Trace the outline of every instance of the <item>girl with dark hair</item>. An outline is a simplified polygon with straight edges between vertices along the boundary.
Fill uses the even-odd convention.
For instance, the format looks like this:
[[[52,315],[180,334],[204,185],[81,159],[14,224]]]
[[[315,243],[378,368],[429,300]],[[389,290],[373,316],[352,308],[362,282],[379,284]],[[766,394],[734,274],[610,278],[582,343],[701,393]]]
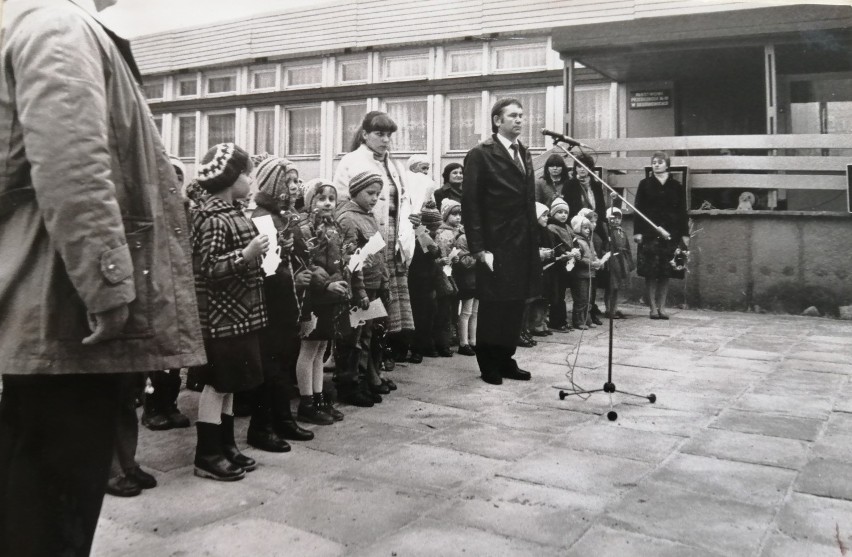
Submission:
[[[395,123],[385,112],[373,111],[366,115],[353,140],[351,152],[343,156],[336,170],[333,181],[339,196],[339,203],[349,199],[349,184],[353,177],[364,172],[378,173],[382,179],[382,187],[378,201],[372,211],[387,246],[383,251],[383,258],[390,274],[388,286],[389,301],[387,334],[394,346],[395,360],[406,359],[414,326],[407,276],[409,264],[413,255],[415,242],[414,227],[420,224],[420,215],[412,210],[411,199],[402,178],[404,173],[390,155],[390,146],[392,135],[398,129]],[[374,342],[381,342],[377,335]]]
[[[563,156],[553,153],[547,160],[544,167],[542,177],[537,179],[535,191],[536,201],[549,207],[557,197],[561,197],[566,186],[570,178],[568,167]]]
[[[676,268],[670,264],[678,247],[687,249],[689,244],[689,228],[685,188],[669,174],[670,160],[666,152],[655,152],[650,160],[653,175],[642,180],[637,191],[635,203],[636,209],[644,214],[657,226],[662,228],[670,234],[670,239],[663,238],[655,228],[643,219],[637,219],[634,224],[634,240],[637,244],[637,274],[645,279],[646,287],[646,297],[650,310],[650,318],[668,320],[669,316],[664,312],[670,278],[683,279],[686,270]]]
[[[459,163],[449,163],[443,170],[442,174],[443,180],[443,185],[435,192],[434,197],[436,202],[436,206],[440,207],[444,199],[451,199],[461,204],[462,197],[463,165]]]

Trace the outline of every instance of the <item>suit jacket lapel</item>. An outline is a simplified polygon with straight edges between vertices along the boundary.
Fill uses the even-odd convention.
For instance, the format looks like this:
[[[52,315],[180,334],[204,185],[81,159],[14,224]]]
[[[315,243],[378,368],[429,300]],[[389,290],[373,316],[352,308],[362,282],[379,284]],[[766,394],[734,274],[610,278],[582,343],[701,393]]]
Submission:
[[[493,142],[493,152],[507,160],[516,173],[523,175],[521,171],[517,166],[512,155],[495,135],[492,136]],[[526,170],[527,167],[526,154],[526,149],[519,143],[520,146],[519,151],[519,156],[524,164]]]

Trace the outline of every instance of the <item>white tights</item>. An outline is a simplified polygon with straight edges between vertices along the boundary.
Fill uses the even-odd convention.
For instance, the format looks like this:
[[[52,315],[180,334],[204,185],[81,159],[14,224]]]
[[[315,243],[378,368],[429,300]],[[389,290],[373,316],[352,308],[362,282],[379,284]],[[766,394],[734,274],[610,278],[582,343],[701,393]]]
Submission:
[[[323,389],[323,358],[328,341],[322,340],[302,340],[300,351],[296,366],[297,381],[299,389],[300,395],[305,396],[317,393],[321,393]]]
[[[220,393],[209,385],[205,385],[199,400],[198,421],[208,423],[217,424],[221,424],[221,414],[233,415],[233,393]]]
[[[462,306],[459,318],[458,330],[459,334],[459,342],[460,346],[470,345],[476,347],[476,336],[477,320],[479,300],[472,298],[470,299],[462,300]]]

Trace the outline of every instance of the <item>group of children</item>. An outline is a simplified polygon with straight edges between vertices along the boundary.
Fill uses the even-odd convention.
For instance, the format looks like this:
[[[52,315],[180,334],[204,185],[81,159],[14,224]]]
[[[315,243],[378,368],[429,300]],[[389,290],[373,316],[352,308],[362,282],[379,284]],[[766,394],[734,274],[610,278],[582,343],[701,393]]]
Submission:
[[[387,308],[389,271],[380,253],[363,256],[359,252],[380,230],[373,212],[382,190],[382,176],[367,170],[351,177],[347,199],[338,203],[339,192],[330,181],[313,180],[304,187],[302,212],[297,210],[292,192],[299,173],[287,160],[271,156],[253,158],[233,142],[213,146],[201,160],[196,179],[187,189],[197,301],[209,364],[195,370],[195,379],[203,385],[199,402],[195,475],[222,481],[238,480],[257,467],[257,462],[240,452],[234,438],[234,393],[254,392],[247,442],[252,446],[269,452],[289,452],[288,440],[309,440],[314,434],[298,425],[290,411],[290,372],[294,370],[299,390],[298,421],[327,426],[345,417],[323,392],[323,363],[333,355],[337,400],[359,406],[373,406],[397,386],[382,376],[384,351],[379,340],[385,332],[382,319],[353,322],[351,312],[370,309],[377,299]],[[461,220],[461,203],[446,197],[439,208],[431,199],[422,206],[408,278],[416,332],[411,361],[454,355],[451,348],[457,341],[459,355],[476,355],[477,301],[475,297],[475,262],[469,252]],[[523,343],[532,339],[526,335],[588,327],[588,302],[594,274],[603,265],[595,245],[595,212],[583,210],[568,223],[568,205],[559,197],[548,207],[537,203],[540,253],[544,266],[544,297],[529,302]],[[620,226],[620,210],[613,208],[608,211],[614,279],[607,295],[609,315],[616,315],[617,286],[633,266],[629,245]],[[276,235],[261,234],[253,219],[269,217]],[[252,188],[256,181],[255,209],[249,212],[244,203]],[[571,322],[566,315],[565,294],[570,287],[573,303]]]
[[[607,223],[601,228],[608,239],[609,255],[601,253],[605,241],[597,232],[597,212],[583,208],[569,221],[569,206],[563,198],[555,197],[549,206],[536,202],[536,211],[539,227],[539,251],[544,270],[542,296],[528,301],[519,346],[531,347],[537,343],[532,336],[548,336],[556,332],[567,332],[573,329],[584,330],[597,326],[590,311],[594,290],[599,287],[604,288],[607,316],[615,319],[624,318],[618,307],[618,290],[626,284],[630,273],[635,267],[629,242],[621,226],[622,212],[617,206],[607,209]],[[567,312],[566,293],[569,289],[571,293],[572,309],[570,320]],[[606,265],[608,272],[603,281],[596,281],[596,274]]]

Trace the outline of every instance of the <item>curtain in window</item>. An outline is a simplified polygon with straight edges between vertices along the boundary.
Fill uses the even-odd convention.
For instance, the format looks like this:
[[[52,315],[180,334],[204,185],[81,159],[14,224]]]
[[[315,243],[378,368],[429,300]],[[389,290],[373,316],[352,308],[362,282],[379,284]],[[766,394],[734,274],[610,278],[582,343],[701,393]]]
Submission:
[[[449,150],[467,150],[473,147],[479,142],[481,126],[480,122],[481,102],[481,97],[472,97],[468,98],[449,98]]]
[[[198,89],[197,82],[194,78],[193,80],[185,80],[179,81],[179,96],[187,96],[196,95]]]
[[[362,81],[367,80],[367,76],[368,64],[366,59],[362,60],[352,60],[342,61],[340,64],[340,82]]]
[[[365,116],[367,111],[367,107],[366,102],[362,103],[345,104],[340,106],[340,126],[339,130],[340,144],[340,152],[348,152],[353,138]]]
[[[409,100],[407,101],[392,101],[386,103],[386,111],[397,125],[398,131],[394,134],[392,142],[392,150],[403,152],[421,151],[425,152],[427,148],[427,100]]]
[[[178,157],[192,158],[196,157],[196,116],[183,116],[178,118]]]
[[[289,117],[288,144],[289,145],[288,154],[293,155],[314,155],[320,153],[321,112],[320,107],[308,107],[288,110]]]
[[[503,48],[496,51],[496,65],[497,69],[529,68],[538,67],[542,67],[546,65],[546,49],[544,45],[534,45],[530,46]]]
[[[231,142],[235,142],[235,113],[228,114],[208,115],[207,119],[208,125],[208,149],[214,145],[221,143]]]
[[[208,83],[207,92],[212,94],[221,93],[232,92],[236,90],[236,80],[235,76],[225,76],[223,77],[212,77],[208,79]]]
[[[159,99],[163,98],[164,94],[164,82],[159,81],[157,82],[149,83],[143,85],[143,91],[147,99]]]
[[[384,61],[384,79],[396,79],[418,77],[428,77],[428,56],[409,56],[411,57],[387,58]]]
[[[269,71],[259,71],[253,74],[253,88],[257,89],[274,88],[276,84],[275,82],[276,78],[276,72],[273,70]]]
[[[575,90],[574,131],[573,136],[580,138],[604,138],[610,136],[611,115],[610,110],[610,86],[605,87],[579,88]]]
[[[295,67],[286,69],[287,77],[287,86],[300,86],[317,85],[322,82],[321,65],[311,65],[313,66]]]
[[[542,91],[540,92],[510,92],[498,94],[496,98],[512,97],[517,99],[523,104],[524,112],[524,122],[522,128],[522,132],[519,138],[527,147],[542,148],[545,146],[544,138],[541,133],[541,129],[545,127],[546,113],[546,93]]]
[[[449,74],[462,73],[481,72],[483,55],[481,50],[474,51],[454,52],[449,54]]]
[[[254,111],[254,153],[258,154],[267,153],[274,154],[274,137],[275,115],[274,110]]]

